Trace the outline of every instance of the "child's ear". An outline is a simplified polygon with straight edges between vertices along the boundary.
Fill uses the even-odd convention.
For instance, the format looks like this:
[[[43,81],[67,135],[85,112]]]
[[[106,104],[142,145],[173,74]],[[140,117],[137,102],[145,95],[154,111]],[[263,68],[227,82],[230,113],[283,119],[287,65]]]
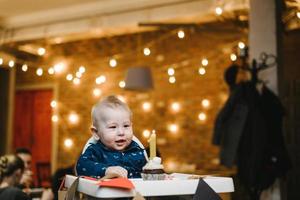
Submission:
[[[91,126],[91,128],[90,129],[94,139],[99,140],[100,138],[98,134],[98,131],[95,126]]]

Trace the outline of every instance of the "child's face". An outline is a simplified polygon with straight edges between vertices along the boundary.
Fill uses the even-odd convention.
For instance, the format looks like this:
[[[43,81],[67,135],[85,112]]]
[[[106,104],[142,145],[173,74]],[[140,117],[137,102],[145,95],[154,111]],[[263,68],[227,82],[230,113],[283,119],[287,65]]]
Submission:
[[[101,142],[106,146],[111,149],[118,150],[120,151],[123,150],[131,143],[133,135],[132,126],[131,120],[129,112],[121,108],[107,108],[109,107],[102,109],[102,116],[100,120],[98,120],[97,124],[99,129],[97,133],[100,138]]]

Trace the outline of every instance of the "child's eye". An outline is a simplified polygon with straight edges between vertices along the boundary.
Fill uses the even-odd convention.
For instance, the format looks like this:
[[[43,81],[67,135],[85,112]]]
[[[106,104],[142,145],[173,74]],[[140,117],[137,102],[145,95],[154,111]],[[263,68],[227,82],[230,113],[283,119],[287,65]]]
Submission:
[[[115,126],[109,126],[109,129],[115,129],[117,127]]]
[[[130,125],[124,125],[125,129],[126,128],[130,127]]]

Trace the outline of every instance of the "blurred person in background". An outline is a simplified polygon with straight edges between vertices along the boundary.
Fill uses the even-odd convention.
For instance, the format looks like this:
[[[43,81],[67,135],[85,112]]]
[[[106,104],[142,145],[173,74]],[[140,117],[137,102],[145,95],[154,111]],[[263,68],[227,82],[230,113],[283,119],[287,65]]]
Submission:
[[[24,163],[22,159],[15,155],[5,155],[0,157],[0,199],[3,200],[29,200],[32,198],[16,186],[20,183],[24,170],[25,170]],[[51,200],[53,199],[53,195],[51,190],[44,190],[41,197],[41,200]]]
[[[23,160],[24,164],[24,171],[20,181],[20,184],[17,186],[20,187],[22,189],[30,188],[34,186],[33,181],[33,174],[31,166],[32,162],[32,155],[30,150],[26,148],[17,148],[15,154]]]

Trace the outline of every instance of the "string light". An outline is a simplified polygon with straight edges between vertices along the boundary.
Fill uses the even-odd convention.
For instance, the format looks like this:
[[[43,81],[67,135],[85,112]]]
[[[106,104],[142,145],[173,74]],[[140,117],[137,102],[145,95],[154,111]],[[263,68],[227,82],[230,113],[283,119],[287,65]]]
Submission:
[[[148,102],[144,102],[142,105],[143,110],[146,111],[150,111],[151,109],[151,104]]]
[[[77,73],[76,71],[76,76],[77,78],[81,78],[82,77],[82,73],[78,71]]]
[[[296,15],[298,18],[299,20],[300,18],[300,12],[299,10],[296,14]]]
[[[126,85],[125,81],[120,81],[119,83],[119,87],[122,88],[124,88]]]
[[[206,72],[205,68],[204,67],[200,67],[198,71],[198,72],[200,75],[204,75]]]
[[[237,58],[236,54],[232,53],[230,56],[231,61],[236,61],[237,59]]]
[[[173,76],[175,73],[175,72],[174,68],[170,67],[169,69],[168,67],[168,74],[169,76]]]
[[[145,138],[149,138],[150,134],[151,134],[150,130],[146,130],[148,129],[142,131],[144,132],[142,133]]]
[[[50,105],[52,108],[56,108],[57,104],[58,103],[54,100],[52,100],[50,104]]]
[[[52,67],[51,66],[48,70],[48,73],[51,75],[53,75],[55,72],[54,68]]]
[[[210,105],[210,101],[207,99],[203,99],[201,103],[203,107],[208,108]]]
[[[79,72],[82,74],[85,73],[86,70],[84,66],[80,66],[79,68]]]
[[[180,105],[178,102],[173,102],[171,105],[171,109],[176,112],[178,112],[179,111],[181,106]]]
[[[224,10],[220,7],[216,7],[215,9],[215,13],[219,16],[222,15],[223,11]]]
[[[36,71],[36,73],[38,76],[42,76],[43,72],[43,69],[42,68],[38,68]]]
[[[178,125],[176,124],[170,124],[169,127],[168,127],[170,132],[175,133],[178,131]]]
[[[150,49],[147,47],[143,49],[143,52],[145,56],[149,56],[151,53]]]
[[[3,58],[0,58],[0,65],[4,64],[3,63]]]
[[[63,70],[64,72],[64,70],[66,66],[64,63],[60,62],[61,63],[58,63],[54,65],[54,69],[56,73],[61,73]]]
[[[13,68],[15,64],[16,63],[12,60],[10,60],[8,64],[10,68]]]
[[[73,140],[69,138],[68,138],[64,140],[64,146],[67,148],[71,148],[73,145]]]
[[[100,75],[102,76],[97,77],[95,81],[97,85],[98,83],[98,85],[104,83],[106,81],[106,77],[104,75]]]
[[[239,41],[238,46],[240,49],[244,49],[245,48],[245,44],[242,42],[240,42]]]
[[[183,30],[179,30],[177,33],[178,38],[183,39],[185,36],[185,32]]]
[[[205,113],[201,112],[200,114],[199,112],[198,119],[201,121],[205,121],[206,119],[207,118]]]
[[[22,70],[22,71],[26,72],[28,69],[28,68],[27,64],[23,64],[21,68]]]
[[[53,122],[58,122],[58,116],[57,115],[53,115],[52,118],[51,118]]]
[[[96,97],[99,97],[102,93],[102,92],[99,88],[95,88],[93,91],[93,95]]]
[[[174,84],[176,82],[176,78],[174,76],[170,76],[172,77],[169,77],[169,83]]]
[[[178,167],[178,163],[170,160],[171,161],[166,161],[165,165],[167,170],[167,171],[171,171],[172,172],[177,171]]]
[[[80,83],[80,79],[78,78],[74,78],[73,81],[74,86],[75,85],[79,85]]]
[[[37,51],[38,55],[42,56],[46,53],[46,49],[41,47],[40,48],[39,47]]]
[[[68,119],[71,124],[77,124],[79,120],[79,118],[77,114],[75,113],[70,113]]]
[[[116,67],[117,65],[117,60],[112,58],[112,59],[109,60],[109,63],[110,67]]]
[[[208,61],[205,57],[204,60],[203,58],[201,62],[203,66],[207,66],[208,65]]]
[[[71,81],[73,79],[73,75],[72,74],[69,74],[66,76],[66,80]]]

